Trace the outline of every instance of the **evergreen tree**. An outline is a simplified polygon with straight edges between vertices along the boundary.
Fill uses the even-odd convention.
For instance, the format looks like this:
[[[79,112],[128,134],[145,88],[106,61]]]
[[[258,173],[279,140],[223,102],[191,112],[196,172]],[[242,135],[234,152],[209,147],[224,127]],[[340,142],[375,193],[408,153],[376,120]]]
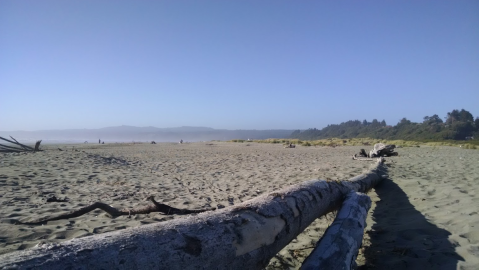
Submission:
[[[443,122],[443,120],[436,114],[430,117],[428,116],[426,116],[424,118],[423,124],[429,125],[433,125],[442,124]]]
[[[405,118],[401,119],[393,128],[387,127],[385,120],[380,121],[373,119],[371,123],[366,120],[361,121],[357,120],[352,120],[339,124],[333,124],[321,129],[309,129],[302,132],[298,130],[292,133],[290,137],[307,140],[334,138],[347,138],[368,137],[382,139],[396,139],[419,140],[463,140],[467,137],[473,136],[479,138],[479,117],[474,119],[471,113],[463,109],[449,112],[448,111],[445,124],[437,114],[430,116],[425,116],[422,123],[414,123]]]

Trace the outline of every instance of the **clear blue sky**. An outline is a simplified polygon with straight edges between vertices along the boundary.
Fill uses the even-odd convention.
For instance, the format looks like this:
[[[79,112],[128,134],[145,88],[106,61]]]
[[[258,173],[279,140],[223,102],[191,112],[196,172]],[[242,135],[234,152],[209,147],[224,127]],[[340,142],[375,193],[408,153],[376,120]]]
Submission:
[[[0,130],[28,130],[82,128],[96,128],[123,125],[165,127],[194,126],[233,129],[293,129],[320,128],[349,120],[378,119],[394,125],[403,117],[419,123],[424,116],[436,114],[443,117],[453,109],[465,109],[479,117],[479,1],[163,1],[17,1],[1,0],[0,5]]]

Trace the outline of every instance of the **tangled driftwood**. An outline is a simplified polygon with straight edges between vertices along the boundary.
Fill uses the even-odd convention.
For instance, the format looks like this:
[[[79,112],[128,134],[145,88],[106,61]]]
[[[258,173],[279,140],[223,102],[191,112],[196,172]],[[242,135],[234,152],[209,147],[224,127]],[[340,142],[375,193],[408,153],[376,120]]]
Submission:
[[[38,148],[40,147],[41,140],[37,141],[34,147],[31,147],[20,143],[15,139],[11,136],[9,137],[13,140],[11,140],[1,137],[0,138],[2,140],[12,144],[16,146],[13,146],[1,144],[0,145],[0,152],[31,152],[42,151]]]
[[[372,157],[393,156],[397,156],[398,154],[399,153],[393,151],[397,147],[394,145],[388,145],[381,143],[377,143],[376,145],[375,143],[373,150],[372,149],[369,153],[369,157],[374,158]]]
[[[50,221],[66,219],[78,217],[85,214],[90,212],[96,209],[100,209],[108,213],[111,217],[116,217],[124,215],[146,214],[154,212],[158,212],[162,213],[166,215],[171,215],[175,214],[182,215],[195,213],[199,213],[208,211],[215,210],[215,208],[205,209],[189,210],[191,209],[180,209],[169,206],[155,201],[153,196],[150,196],[146,199],[153,203],[153,205],[149,205],[144,207],[132,209],[125,209],[119,210],[111,206],[101,202],[96,202],[88,206],[72,211],[69,213],[50,218],[40,218],[40,219],[28,222],[19,222],[16,224],[33,225],[40,225],[45,224]]]
[[[359,154],[357,154],[353,155],[353,159],[356,160],[369,161],[376,160],[372,158],[383,157],[398,156],[398,153],[393,150],[397,147],[394,145],[386,145],[382,143],[376,143],[372,149],[367,155],[365,150],[361,149]]]

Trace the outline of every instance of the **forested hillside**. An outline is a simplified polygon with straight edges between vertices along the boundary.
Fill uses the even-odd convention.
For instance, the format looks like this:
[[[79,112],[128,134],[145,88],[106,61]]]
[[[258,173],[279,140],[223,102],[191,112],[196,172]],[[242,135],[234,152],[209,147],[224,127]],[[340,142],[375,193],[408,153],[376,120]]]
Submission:
[[[291,134],[291,138],[306,140],[314,140],[330,138],[367,138],[388,139],[392,140],[401,139],[405,140],[426,141],[459,140],[471,139],[474,141],[479,141],[479,117],[474,118],[472,114],[463,109],[461,110],[454,110],[448,113],[444,121],[436,113],[432,116],[425,116],[422,123],[414,123],[404,117],[401,121],[394,126],[388,125],[384,120],[380,121],[375,119],[371,122],[365,121],[353,120],[337,124],[329,125],[321,130],[315,128],[302,131],[296,130]]]

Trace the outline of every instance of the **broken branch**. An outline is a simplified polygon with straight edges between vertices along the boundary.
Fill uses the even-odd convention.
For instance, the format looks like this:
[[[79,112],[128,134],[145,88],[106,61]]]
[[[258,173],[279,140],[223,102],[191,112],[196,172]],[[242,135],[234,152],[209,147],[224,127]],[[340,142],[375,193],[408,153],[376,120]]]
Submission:
[[[154,205],[149,205],[144,207],[131,209],[132,210],[126,209],[119,210],[111,206],[101,202],[96,202],[88,206],[72,211],[69,213],[50,218],[42,218],[29,222],[18,222],[18,224],[31,225],[41,225],[45,224],[50,221],[66,219],[78,217],[85,214],[90,212],[96,209],[100,209],[108,213],[111,217],[116,217],[124,215],[147,214],[154,212],[158,212],[162,213],[166,215],[171,215],[175,214],[182,215],[195,213],[199,213],[208,211],[215,210],[215,208],[207,209],[199,209],[195,210],[175,208],[164,204],[159,203],[155,201],[153,196],[151,196],[146,199],[151,201]]]

